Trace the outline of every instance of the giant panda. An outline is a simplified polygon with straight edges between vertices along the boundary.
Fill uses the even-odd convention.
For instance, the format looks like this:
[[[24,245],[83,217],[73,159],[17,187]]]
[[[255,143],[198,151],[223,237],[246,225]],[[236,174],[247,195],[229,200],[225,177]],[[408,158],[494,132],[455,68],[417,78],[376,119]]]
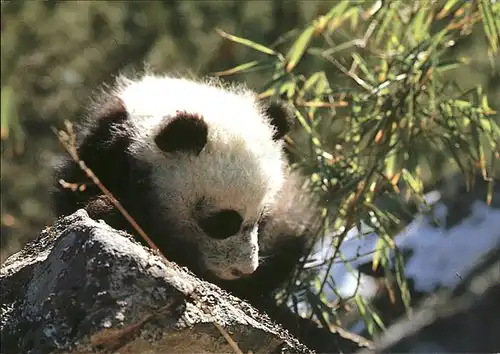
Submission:
[[[290,277],[315,236],[314,199],[301,188],[302,178],[291,171],[285,155],[283,141],[293,119],[293,110],[278,101],[260,101],[255,93],[242,84],[226,84],[215,78],[196,79],[146,73],[133,78],[119,76],[114,84],[105,88],[95,97],[85,118],[77,124],[77,151],[79,156],[116,198],[159,248],[166,258],[188,268],[194,273],[257,306]],[[135,234],[135,230],[108,199],[71,158],[67,157],[56,167],[53,194],[55,211],[58,216],[68,215],[83,207],[92,218],[103,220],[113,227]],[[74,191],[64,187],[62,181],[86,185],[84,190]]]

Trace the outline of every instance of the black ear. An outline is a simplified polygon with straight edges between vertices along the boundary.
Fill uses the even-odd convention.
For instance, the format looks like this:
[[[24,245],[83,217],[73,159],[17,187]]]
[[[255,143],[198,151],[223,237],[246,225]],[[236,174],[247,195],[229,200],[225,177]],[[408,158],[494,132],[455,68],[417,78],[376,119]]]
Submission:
[[[97,152],[113,148],[120,149],[125,149],[128,142],[128,133],[126,127],[129,116],[124,104],[118,97],[108,96],[103,98],[93,106],[89,116],[89,130],[79,147],[80,153],[88,153],[87,159],[91,156],[99,156]],[[90,164],[90,161],[85,162]]]
[[[294,119],[295,114],[292,106],[282,101],[271,101],[264,103],[265,112],[270,119],[271,124],[275,127],[275,132],[273,138],[274,140],[278,140],[283,138],[289,131]]]
[[[113,96],[109,96],[94,107],[93,115],[96,119],[99,125],[107,125],[124,123],[128,118],[128,114],[125,106],[123,102],[120,98]]]
[[[176,116],[169,118],[167,122],[155,138],[156,145],[164,152],[169,152],[186,151],[198,155],[207,143],[208,126],[201,116],[179,111]]]

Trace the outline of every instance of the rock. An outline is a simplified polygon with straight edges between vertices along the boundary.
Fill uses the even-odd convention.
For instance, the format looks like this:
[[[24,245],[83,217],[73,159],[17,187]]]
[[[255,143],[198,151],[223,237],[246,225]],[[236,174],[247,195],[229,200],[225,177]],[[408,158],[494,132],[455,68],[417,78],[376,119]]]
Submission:
[[[235,351],[217,328],[222,327],[243,352],[263,353],[280,352],[307,353],[312,352],[279,326],[246,303],[230,295],[214,285],[200,280],[187,270],[165,260],[160,256],[142,246],[125,233],[117,231],[105,224],[91,220],[83,209],[70,216],[59,220],[53,226],[42,231],[38,239],[26,245],[22,251],[9,257],[0,269],[2,353],[40,353],[65,352],[86,353],[104,350],[125,353],[213,353],[232,352]]]

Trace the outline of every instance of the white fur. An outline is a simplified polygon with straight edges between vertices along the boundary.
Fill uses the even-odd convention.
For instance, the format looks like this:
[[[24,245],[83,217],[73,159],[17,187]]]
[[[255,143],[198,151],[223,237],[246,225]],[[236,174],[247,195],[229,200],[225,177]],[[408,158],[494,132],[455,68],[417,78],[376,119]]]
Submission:
[[[239,233],[224,240],[216,240],[206,235],[196,223],[192,216],[193,205],[202,197],[208,198],[219,209],[232,209],[238,211],[246,222],[256,222],[262,210],[272,204],[284,181],[284,161],[281,142],[272,140],[273,128],[257,103],[254,93],[241,86],[225,87],[217,81],[196,82],[181,78],[146,75],[136,81],[121,78],[115,93],[123,102],[131,118],[132,143],[128,151],[154,167],[153,173],[154,191],[164,203],[159,206],[171,223],[175,222],[183,237],[189,238],[197,244],[202,251],[202,262],[206,268],[223,279],[233,279],[232,268],[247,274],[253,272],[258,266],[257,228],[246,234]],[[153,141],[163,120],[172,118],[178,110],[201,115],[208,126],[208,143],[198,156],[187,153],[164,154]]]

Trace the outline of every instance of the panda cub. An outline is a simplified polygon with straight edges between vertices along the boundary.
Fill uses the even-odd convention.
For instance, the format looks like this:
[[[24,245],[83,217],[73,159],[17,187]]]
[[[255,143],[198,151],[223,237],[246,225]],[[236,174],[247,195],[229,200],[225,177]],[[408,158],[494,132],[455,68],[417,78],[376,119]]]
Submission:
[[[300,179],[290,173],[283,149],[283,138],[290,126],[291,111],[281,103],[259,101],[254,93],[243,86],[227,85],[215,79],[197,81],[174,77],[146,74],[137,79],[118,78],[116,84],[100,95],[77,130],[77,149],[79,156],[116,198],[159,248],[166,258],[188,268],[197,275],[253,303],[268,295],[290,277],[312,238],[309,196],[302,193]],[[112,227],[136,234],[134,229],[96,185],[91,182],[71,158],[66,158],[56,170],[56,183],[53,194],[57,216],[66,216],[83,207],[92,218],[105,220]],[[69,183],[87,184],[84,191],[73,191],[62,186],[61,179]]]

